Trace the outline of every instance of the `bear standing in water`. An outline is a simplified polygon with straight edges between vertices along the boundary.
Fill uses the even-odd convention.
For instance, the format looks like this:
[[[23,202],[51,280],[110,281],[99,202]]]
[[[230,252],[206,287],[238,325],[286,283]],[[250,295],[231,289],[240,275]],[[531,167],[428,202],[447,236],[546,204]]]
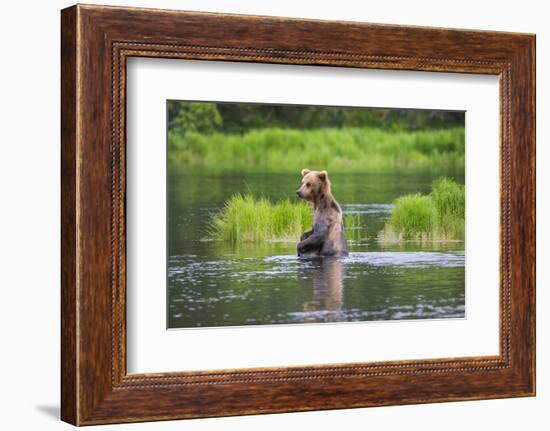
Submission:
[[[340,206],[331,193],[331,185],[329,180],[327,171],[311,171],[308,169],[301,170],[302,179],[302,183],[297,192],[298,197],[312,203],[314,208],[313,230],[303,233],[297,248],[298,256],[302,257],[321,256],[348,256],[347,243],[344,234],[342,211]]]

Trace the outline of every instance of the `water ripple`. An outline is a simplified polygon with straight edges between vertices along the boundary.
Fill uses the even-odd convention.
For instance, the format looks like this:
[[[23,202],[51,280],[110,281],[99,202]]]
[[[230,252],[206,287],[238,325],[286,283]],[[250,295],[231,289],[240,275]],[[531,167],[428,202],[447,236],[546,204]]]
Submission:
[[[364,264],[377,267],[382,267],[386,266],[395,267],[422,268],[434,266],[443,267],[457,267],[464,266],[465,257],[464,252],[352,252],[346,257],[341,259],[343,263],[358,264]],[[297,263],[310,261],[312,259],[298,259],[292,255],[284,255],[280,256],[275,256],[265,257],[263,261],[270,262],[288,263],[296,261]]]
[[[380,214],[384,215],[386,214],[390,214],[394,206],[393,204],[341,204],[342,209],[345,214]]]

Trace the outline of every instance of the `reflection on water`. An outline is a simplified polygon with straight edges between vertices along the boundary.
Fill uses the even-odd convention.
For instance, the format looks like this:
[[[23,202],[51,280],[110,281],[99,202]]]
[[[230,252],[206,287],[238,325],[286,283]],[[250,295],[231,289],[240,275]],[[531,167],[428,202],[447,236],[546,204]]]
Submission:
[[[170,266],[169,277],[172,293],[170,308],[170,327],[188,327],[312,322],[325,322],[430,318],[464,318],[464,252],[407,252],[391,251],[387,252],[353,252],[346,258],[328,258],[300,259],[293,255],[281,255],[262,257],[247,257],[238,255],[221,260],[205,261],[196,256],[173,256]]]
[[[375,241],[376,232],[382,228],[391,211],[391,201],[400,195],[416,191],[426,193],[431,183],[440,173],[422,173],[393,175],[333,175],[334,190],[340,201],[344,212],[360,214],[368,235],[368,240],[350,244],[350,255],[344,258],[298,259],[295,254],[295,243],[270,243],[235,248],[226,244],[205,240],[205,223],[233,193],[249,190],[272,199],[287,197],[287,189],[292,191],[296,181],[290,175],[236,173],[211,176],[204,173],[170,175],[168,230],[169,244],[168,275],[168,327],[174,328],[387,320],[449,318],[463,318],[465,314],[464,273],[464,243],[452,243],[443,245],[411,243],[382,247]]]
[[[304,304],[304,322],[316,322],[320,321],[331,322],[343,320],[342,317],[344,277],[344,271],[345,267],[341,258],[332,257],[328,258],[315,259],[313,263],[313,269],[311,274],[304,270],[300,278],[306,288],[310,285],[312,290],[312,298]]]

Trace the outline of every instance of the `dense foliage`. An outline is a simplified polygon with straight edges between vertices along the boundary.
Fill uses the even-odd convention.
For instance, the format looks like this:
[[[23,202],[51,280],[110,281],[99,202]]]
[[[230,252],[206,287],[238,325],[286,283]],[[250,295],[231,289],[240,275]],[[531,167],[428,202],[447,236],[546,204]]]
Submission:
[[[395,130],[415,130],[459,126],[464,126],[464,112],[454,111],[374,108],[339,107],[237,103],[223,103],[168,101],[168,108],[169,129],[183,135],[188,132],[210,133],[215,132],[235,134],[263,128],[282,128],[303,130],[325,128],[359,128],[370,127]]]

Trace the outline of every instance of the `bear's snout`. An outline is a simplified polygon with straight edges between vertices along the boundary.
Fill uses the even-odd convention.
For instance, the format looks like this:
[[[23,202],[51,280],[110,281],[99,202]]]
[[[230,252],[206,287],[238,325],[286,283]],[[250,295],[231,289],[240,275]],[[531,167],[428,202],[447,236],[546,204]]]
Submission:
[[[300,190],[297,190],[296,193],[299,198],[302,198],[302,195]]]

